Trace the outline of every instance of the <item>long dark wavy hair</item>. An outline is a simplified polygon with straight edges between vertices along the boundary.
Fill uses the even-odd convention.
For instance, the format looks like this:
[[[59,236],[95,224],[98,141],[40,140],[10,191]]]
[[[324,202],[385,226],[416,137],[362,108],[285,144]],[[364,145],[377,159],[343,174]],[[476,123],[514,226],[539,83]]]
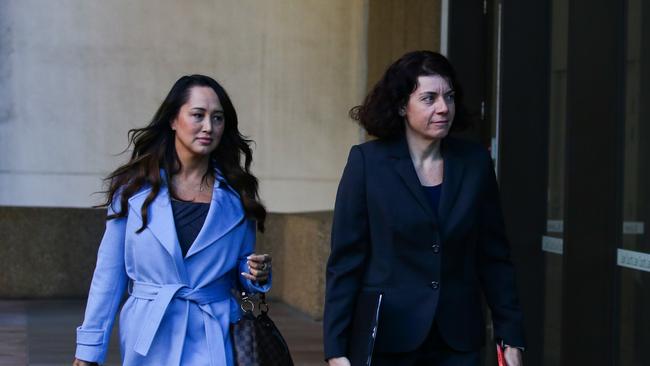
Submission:
[[[456,112],[452,126],[452,130],[462,130],[469,127],[470,122],[463,104],[463,93],[452,66],[445,56],[431,51],[414,51],[405,54],[391,65],[365,98],[363,104],[353,107],[349,113],[351,118],[357,121],[369,134],[379,138],[394,138],[404,134],[405,128],[404,117],[399,114],[399,110],[407,105],[410,95],[418,88],[418,77],[438,75],[445,78],[455,92],[455,98]]]
[[[130,160],[110,174],[105,179],[109,187],[106,192],[106,201],[98,207],[108,207],[119,197],[120,209],[107,217],[108,220],[127,216],[128,210],[128,199],[145,186],[151,186],[151,191],[146,198],[141,208],[141,212],[143,224],[138,233],[145,229],[148,221],[147,208],[159,193],[162,185],[171,182],[171,177],[180,171],[181,163],[175,148],[175,136],[170,124],[177,116],[182,106],[189,100],[191,87],[209,87],[214,90],[223,108],[225,124],[224,131],[218,146],[210,155],[209,166],[204,178],[213,172],[215,168],[219,169],[227,181],[239,194],[246,216],[257,221],[258,230],[263,231],[266,214],[266,210],[259,200],[258,189],[258,181],[249,169],[252,162],[252,153],[249,145],[252,141],[241,135],[238,129],[238,121],[235,109],[225,89],[215,80],[203,75],[188,75],[178,79],[158,109],[150,123],[146,127],[133,129],[128,132],[129,144],[133,149]],[[164,181],[160,174],[160,169],[164,169]],[[169,192],[174,196],[171,187]]]

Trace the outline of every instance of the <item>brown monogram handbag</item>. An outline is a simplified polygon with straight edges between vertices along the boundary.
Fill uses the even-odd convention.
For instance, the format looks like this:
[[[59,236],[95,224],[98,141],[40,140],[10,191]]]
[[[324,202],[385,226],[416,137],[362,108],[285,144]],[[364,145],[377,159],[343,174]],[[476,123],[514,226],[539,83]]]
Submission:
[[[294,366],[293,362],[287,345],[283,337],[273,322],[268,315],[269,307],[265,300],[265,294],[259,294],[259,316],[254,314],[255,307],[253,298],[248,294],[242,292],[241,305],[243,314],[239,322],[232,324],[231,332],[233,339],[235,360],[237,366]]]

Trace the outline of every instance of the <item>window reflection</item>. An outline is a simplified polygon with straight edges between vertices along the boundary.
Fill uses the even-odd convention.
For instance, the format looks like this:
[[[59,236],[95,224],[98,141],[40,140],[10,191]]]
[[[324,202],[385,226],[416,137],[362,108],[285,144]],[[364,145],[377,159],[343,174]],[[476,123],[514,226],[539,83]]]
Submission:
[[[624,365],[650,365],[650,354],[645,350],[650,342],[650,317],[647,310],[650,306],[650,274],[647,261],[650,254],[650,242],[647,232],[647,224],[650,220],[650,151],[649,147],[650,133],[650,110],[648,106],[650,93],[650,53],[647,49],[647,45],[650,41],[648,34],[650,29],[649,4],[638,0],[627,0],[627,32],[625,70],[626,74],[625,87],[625,113],[623,198],[623,233],[617,260],[620,270],[620,323],[619,364]]]

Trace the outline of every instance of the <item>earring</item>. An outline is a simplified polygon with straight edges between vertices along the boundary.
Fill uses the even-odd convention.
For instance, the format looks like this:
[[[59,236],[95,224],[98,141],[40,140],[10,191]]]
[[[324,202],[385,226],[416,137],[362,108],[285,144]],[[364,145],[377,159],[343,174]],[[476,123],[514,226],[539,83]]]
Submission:
[[[403,117],[404,117],[406,113],[405,114],[405,110],[404,108],[400,108],[398,112],[399,115]]]

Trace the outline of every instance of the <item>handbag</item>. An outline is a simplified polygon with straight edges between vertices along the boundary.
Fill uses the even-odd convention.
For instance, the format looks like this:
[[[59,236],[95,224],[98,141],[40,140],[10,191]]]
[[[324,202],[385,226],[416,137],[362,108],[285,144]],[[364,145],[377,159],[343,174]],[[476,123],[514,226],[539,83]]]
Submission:
[[[241,307],[243,314],[239,322],[232,324],[231,331],[233,341],[235,361],[237,366],[294,366],[287,344],[285,340],[276,326],[268,315],[269,310],[269,306],[266,302],[264,293],[259,294],[259,315],[254,315],[254,299],[248,294],[242,291],[241,303]]]

